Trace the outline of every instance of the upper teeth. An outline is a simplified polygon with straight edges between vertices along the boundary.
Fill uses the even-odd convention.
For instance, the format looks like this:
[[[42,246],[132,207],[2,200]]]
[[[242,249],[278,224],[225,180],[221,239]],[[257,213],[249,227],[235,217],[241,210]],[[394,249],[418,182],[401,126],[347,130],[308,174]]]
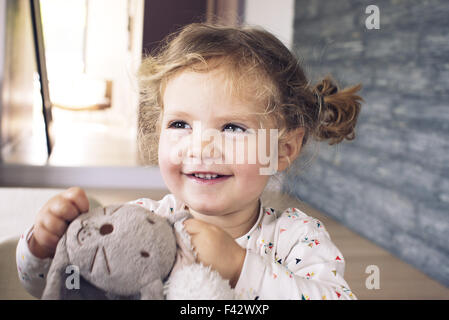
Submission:
[[[218,175],[216,174],[206,174],[194,173],[194,176],[199,178],[206,179],[212,179],[217,178]]]

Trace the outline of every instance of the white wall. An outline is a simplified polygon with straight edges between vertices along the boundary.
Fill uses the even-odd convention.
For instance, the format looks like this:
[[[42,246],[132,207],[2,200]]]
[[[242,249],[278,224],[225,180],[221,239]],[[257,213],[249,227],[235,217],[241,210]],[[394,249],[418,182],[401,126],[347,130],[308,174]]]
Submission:
[[[290,49],[293,39],[294,8],[294,0],[246,0],[245,7],[245,23],[253,25],[259,25],[263,27],[268,31],[272,33],[276,36]]]
[[[142,49],[143,15],[144,0],[98,0],[89,2],[89,15],[88,20],[89,28],[87,40],[87,72],[91,75],[113,80],[112,105],[110,112],[115,121],[121,122],[127,127],[135,127],[137,120],[138,91],[136,86],[134,77],[139,66]],[[133,34],[129,38],[128,29],[128,11],[133,17]],[[131,47],[129,51],[128,41],[131,41]]]
[[[69,112],[54,107],[53,112],[55,121],[53,127],[56,139],[54,148],[48,163],[55,166],[130,166],[137,165],[137,146],[138,92],[136,74],[141,61],[142,49],[143,17],[144,0],[96,0],[89,2],[89,7],[87,19],[86,72],[89,78],[112,81],[112,104],[110,108],[94,112]],[[128,33],[128,20],[131,26]]]

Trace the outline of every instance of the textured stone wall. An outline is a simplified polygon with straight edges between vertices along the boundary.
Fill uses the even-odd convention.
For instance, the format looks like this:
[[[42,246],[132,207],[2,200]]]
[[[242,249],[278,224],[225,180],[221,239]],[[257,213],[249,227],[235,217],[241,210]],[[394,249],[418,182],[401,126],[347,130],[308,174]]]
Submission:
[[[387,0],[369,1],[351,0],[323,1],[297,0],[295,4],[294,50],[303,60],[306,73],[314,83],[327,73],[332,74],[342,87],[363,83],[361,94],[365,100],[356,130],[356,140],[329,147],[324,143],[318,144],[319,154],[306,169],[303,162],[314,149],[310,145],[301,161],[296,163],[285,179],[284,189],[383,247],[445,285],[449,286],[449,4],[446,0],[412,1]],[[366,15],[365,8],[371,4],[378,5],[380,12],[380,29],[368,30],[365,26]]]

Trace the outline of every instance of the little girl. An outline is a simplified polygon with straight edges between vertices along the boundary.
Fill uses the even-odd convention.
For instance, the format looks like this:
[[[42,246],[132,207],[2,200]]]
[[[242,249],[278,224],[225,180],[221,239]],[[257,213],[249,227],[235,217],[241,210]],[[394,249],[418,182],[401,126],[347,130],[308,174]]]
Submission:
[[[188,209],[194,218],[185,221],[185,227],[191,237],[198,261],[213,268],[229,281],[240,299],[355,299],[343,277],[345,262],[341,253],[332,242],[322,223],[295,208],[289,208],[280,213],[261,203],[260,197],[270,177],[263,169],[271,165],[271,173],[284,171],[300,154],[302,148],[311,137],[334,144],[354,137],[354,130],[362,99],[356,94],[361,85],[339,90],[329,76],[311,88],[297,60],[287,48],[271,34],[261,29],[246,27],[227,27],[205,24],[191,24],[169,37],[167,43],[143,61],[140,71],[141,104],[139,118],[139,144],[146,163],[158,163],[165,182],[171,193],[161,200],[139,199],[133,202],[165,216],[182,209]],[[45,283],[45,278],[58,241],[74,218],[88,209],[89,205],[84,191],[79,188],[70,188],[47,202],[37,215],[35,223],[24,235],[18,244],[17,261],[20,279],[27,290],[36,297],[40,297]],[[208,138],[204,139],[204,132],[208,132]]]

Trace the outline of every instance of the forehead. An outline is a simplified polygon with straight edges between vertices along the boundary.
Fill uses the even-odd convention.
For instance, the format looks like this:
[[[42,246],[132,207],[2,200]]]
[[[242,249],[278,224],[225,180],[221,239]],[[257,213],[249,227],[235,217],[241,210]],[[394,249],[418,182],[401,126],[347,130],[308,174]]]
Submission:
[[[171,76],[166,82],[163,93],[163,107],[164,113],[175,112],[179,111],[192,113],[199,112],[205,115],[209,113],[214,115],[233,114],[237,115],[252,114],[261,116],[264,112],[266,102],[264,98],[254,91],[254,78],[251,83],[246,75],[237,73],[230,70],[225,67],[220,66],[209,70],[197,70],[190,68],[182,70]],[[263,88],[262,84],[259,88]]]

